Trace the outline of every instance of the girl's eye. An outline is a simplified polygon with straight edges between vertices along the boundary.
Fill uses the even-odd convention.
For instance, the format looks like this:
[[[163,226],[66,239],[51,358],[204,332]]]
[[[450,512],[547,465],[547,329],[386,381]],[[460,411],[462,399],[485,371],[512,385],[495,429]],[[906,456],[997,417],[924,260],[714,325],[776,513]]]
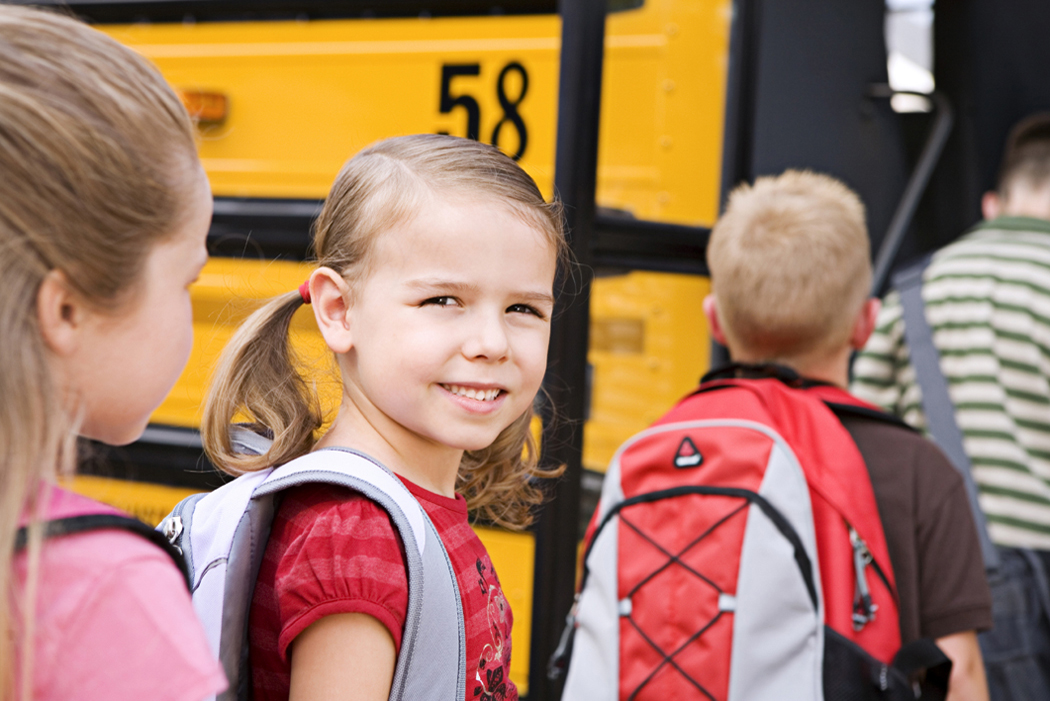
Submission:
[[[449,296],[440,296],[427,299],[422,302],[422,306],[430,305],[441,306],[454,306],[457,302],[456,298]]]
[[[545,319],[545,315],[537,309],[527,304],[517,304],[510,306],[507,310],[508,312],[529,314],[537,317],[541,319]]]

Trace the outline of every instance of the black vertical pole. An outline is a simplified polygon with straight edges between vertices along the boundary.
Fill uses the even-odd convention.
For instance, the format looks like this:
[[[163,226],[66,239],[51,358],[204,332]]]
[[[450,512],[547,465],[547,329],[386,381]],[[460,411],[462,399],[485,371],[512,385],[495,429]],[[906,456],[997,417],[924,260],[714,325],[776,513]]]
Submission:
[[[752,146],[754,138],[755,98],[757,83],[761,0],[734,0],[730,40],[725,113],[719,211],[723,209],[733,188],[742,182],[751,180],[753,176],[753,157]],[[730,361],[727,349],[712,338],[710,364],[713,369]]]
[[[560,687],[547,680],[546,668],[574,596],[577,532],[579,519],[582,442],[588,337],[590,277],[590,242],[594,222],[599,120],[605,25],[606,0],[560,0],[559,7],[562,23],[555,173],[555,189],[564,204],[570,244],[579,265],[561,288],[552,327],[548,370],[544,385],[551,404],[545,409],[542,448],[542,465],[566,464],[565,474],[552,490],[537,525],[529,683],[529,701],[554,701],[560,697]]]
[[[758,72],[761,0],[734,0],[730,40],[727,81],[721,177],[721,196],[720,209],[724,206],[729,193],[741,182],[751,180],[753,173],[753,157],[752,146],[754,138],[755,102]]]

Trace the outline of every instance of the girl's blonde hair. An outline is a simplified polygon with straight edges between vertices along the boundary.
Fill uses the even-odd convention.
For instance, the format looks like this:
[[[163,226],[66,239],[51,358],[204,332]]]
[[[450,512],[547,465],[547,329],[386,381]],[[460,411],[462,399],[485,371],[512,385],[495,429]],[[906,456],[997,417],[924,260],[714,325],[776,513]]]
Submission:
[[[416,135],[381,140],[352,157],[339,173],[315,226],[314,247],[318,264],[338,271],[353,285],[368,276],[376,235],[414,217],[431,194],[460,198],[482,198],[504,204],[529,225],[546,235],[560,263],[566,261],[567,251],[559,203],[546,203],[533,180],[513,161],[493,147],[470,140],[440,135]],[[238,474],[284,463],[311,451],[323,419],[314,387],[298,373],[288,335],[290,320],[303,301],[297,291],[273,299],[249,318],[224,350],[206,401],[202,429],[205,450],[213,463],[229,473]],[[479,517],[504,526],[519,528],[531,523],[530,507],[543,497],[532,478],[554,476],[559,472],[540,470],[529,410],[500,434],[492,446],[463,454],[456,488]],[[227,430],[236,415],[246,415],[272,432],[274,441],[268,453],[260,456],[236,454],[231,446]]]
[[[74,467],[76,422],[50,373],[49,353],[37,323],[37,294],[44,277],[53,269],[62,272],[74,294],[101,310],[119,312],[131,297],[151,247],[177,229],[181,207],[190,200],[197,164],[193,127],[183,106],[156,69],[136,53],[72,18],[0,3],[0,343],[0,559],[0,699],[13,693],[15,646],[23,647],[22,698],[28,698],[31,643],[32,612],[25,609],[32,593],[40,542],[39,526],[31,529],[28,596],[21,596],[27,631],[21,640],[11,638],[17,615],[10,602],[17,596],[13,584],[13,547],[20,516],[40,514],[37,498],[41,484]]]

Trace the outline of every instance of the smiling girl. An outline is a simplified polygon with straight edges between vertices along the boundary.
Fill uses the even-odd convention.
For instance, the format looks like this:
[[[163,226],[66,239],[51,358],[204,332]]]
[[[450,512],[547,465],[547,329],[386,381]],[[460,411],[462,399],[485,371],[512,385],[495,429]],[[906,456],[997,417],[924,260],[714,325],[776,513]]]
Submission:
[[[317,223],[315,246],[319,265],[301,291],[279,296],[249,319],[226,350],[207,402],[202,432],[210,459],[227,471],[239,473],[281,464],[316,448],[345,447],[367,454],[396,474],[416,498],[436,528],[456,570],[466,630],[466,700],[515,699],[518,693],[509,678],[512,615],[486,550],[469,525],[468,510],[503,526],[523,528],[541,495],[531,479],[554,474],[539,470],[530,428],[533,401],[545,372],[556,268],[567,252],[558,205],[546,203],[532,179],[497,149],[473,141],[437,135],[418,135],[381,141],[352,158],[340,172]],[[403,545],[384,509],[346,488],[315,484],[289,489],[279,508],[254,592],[249,630],[255,699],[387,699],[405,624],[408,590]],[[330,429],[317,440],[322,420],[315,391],[292,365],[287,333],[292,315],[304,302],[311,303],[320,332],[336,357],[343,381],[342,405]],[[226,427],[242,412],[274,434],[273,446],[262,456],[238,455],[231,449]]]

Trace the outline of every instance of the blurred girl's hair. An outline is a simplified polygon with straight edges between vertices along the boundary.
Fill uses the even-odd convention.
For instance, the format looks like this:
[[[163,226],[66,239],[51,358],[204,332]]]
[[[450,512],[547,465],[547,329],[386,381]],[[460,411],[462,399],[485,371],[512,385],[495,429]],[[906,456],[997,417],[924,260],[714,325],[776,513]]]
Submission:
[[[58,270],[74,294],[101,310],[119,312],[132,296],[151,247],[176,229],[182,207],[189,199],[198,165],[192,124],[180,101],[156,69],[138,54],[73,18],[0,3],[0,281],[0,505],[0,693],[2,699],[13,694],[15,647],[22,648],[21,698],[29,698],[33,610],[24,610],[25,634],[21,641],[11,639],[15,621],[12,563],[16,529],[22,515],[38,516],[41,485],[74,468],[76,412],[51,376],[49,356],[37,323],[37,293],[46,274]],[[30,529],[29,578],[21,606],[31,607],[41,539],[39,526]]]

